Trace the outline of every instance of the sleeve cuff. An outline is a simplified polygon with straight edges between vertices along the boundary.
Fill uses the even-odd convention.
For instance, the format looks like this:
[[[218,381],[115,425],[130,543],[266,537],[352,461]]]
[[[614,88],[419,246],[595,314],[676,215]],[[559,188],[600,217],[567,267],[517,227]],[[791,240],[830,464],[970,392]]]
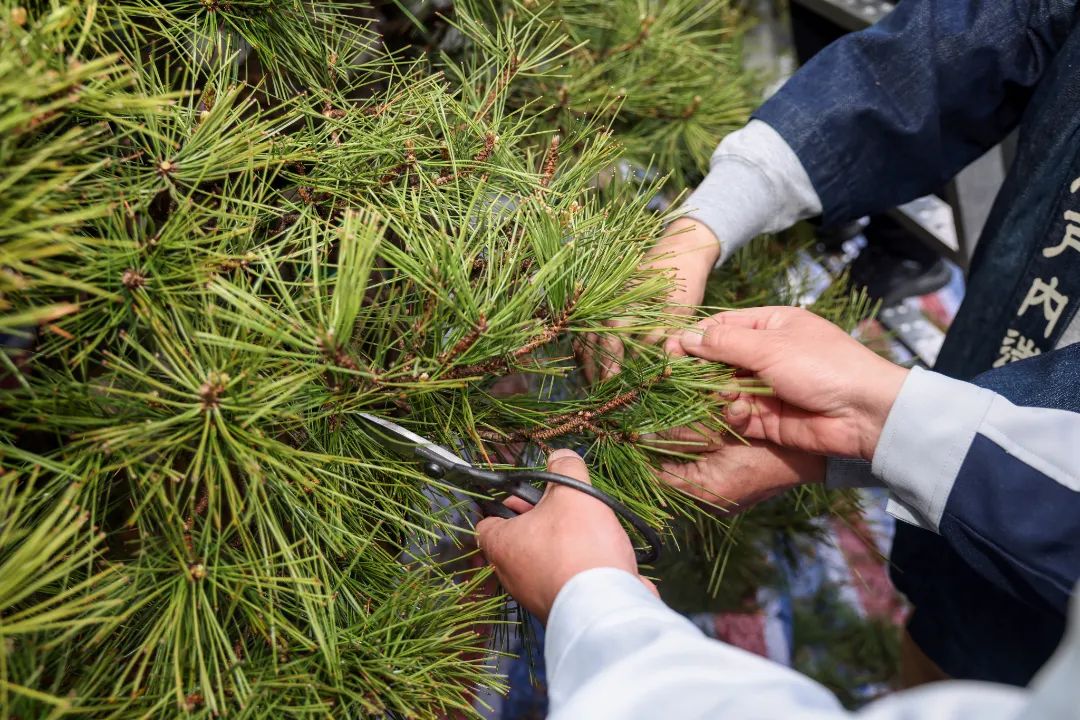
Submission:
[[[685,216],[703,223],[721,242],[720,264],[757,235],[784,229],[801,219],[821,213],[821,204],[810,180],[793,150],[773,128],[759,120],[753,120],[742,129],[727,136],[712,156],[710,172],[681,208]]]
[[[873,474],[884,482],[892,494],[887,510],[899,519],[936,533],[958,472],[995,396],[991,391],[916,367],[911,370],[886,420],[872,463]]]
[[[572,647],[582,636],[609,618],[638,612],[671,612],[642,583],[640,579],[625,571],[614,568],[596,568],[577,574],[562,588],[556,598],[549,616],[545,637],[545,662],[547,672],[553,677],[557,675]]]

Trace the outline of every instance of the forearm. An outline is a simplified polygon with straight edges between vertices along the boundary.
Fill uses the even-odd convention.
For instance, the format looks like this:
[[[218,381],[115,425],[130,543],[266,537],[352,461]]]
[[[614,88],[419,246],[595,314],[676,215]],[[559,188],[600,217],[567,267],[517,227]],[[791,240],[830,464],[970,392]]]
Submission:
[[[1012,595],[1064,612],[1069,593],[1080,574],[1080,436],[1080,414],[1060,409],[1018,406],[990,390],[922,370],[912,370],[890,413],[873,459],[872,474],[883,481],[893,495],[888,510],[899,518],[941,534],[973,568]]]
[[[810,718],[817,720],[844,720],[852,717],[823,686],[785,667],[726,644],[705,638],[694,626],[651,595],[633,575],[603,567],[577,575],[561,591],[550,616],[545,651],[549,684],[550,716],[555,719],[629,720],[662,717],[719,720]],[[1024,701],[1021,691],[976,683],[939,688],[934,694],[902,694],[883,702],[873,703],[857,715],[868,720],[896,720],[914,716],[931,720],[968,717],[995,718],[1011,717]]]
[[[629,574],[604,568],[581,573],[562,589],[550,615],[545,648],[551,718],[615,718],[627,720],[663,717],[694,718],[796,717],[801,710],[814,709],[824,718],[847,716],[830,693],[816,683],[784,667],[734,647],[705,638],[690,622],[665,606]],[[759,712],[769,706],[770,714]]]
[[[1018,123],[1032,90],[1071,30],[1076,14],[1076,0],[1011,0],[999,2],[941,0],[904,0],[888,17],[864,31],[848,34],[816,55],[753,115],[776,129],[798,156],[820,198],[826,223],[842,221],[881,211],[939,189],[949,178],[999,141]]]
[[[761,121],[751,121],[746,127],[727,136],[714,153],[707,176],[681,207],[686,216],[705,225],[720,242],[720,263],[755,236],[784,229],[803,219],[820,214],[821,205],[810,179],[794,152],[777,132]]]

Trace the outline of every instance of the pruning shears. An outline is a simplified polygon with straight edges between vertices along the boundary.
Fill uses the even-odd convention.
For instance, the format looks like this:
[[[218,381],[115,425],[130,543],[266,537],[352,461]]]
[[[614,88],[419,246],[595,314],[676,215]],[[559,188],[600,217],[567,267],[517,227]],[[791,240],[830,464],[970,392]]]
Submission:
[[[658,533],[639,516],[623,504],[595,487],[570,477],[551,472],[526,470],[497,471],[480,469],[441,446],[391,421],[365,413],[358,413],[390,450],[403,459],[419,463],[422,472],[429,478],[446,482],[491,499],[478,503],[486,514],[506,518],[514,518],[518,513],[496,500],[504,496],[514,496],[534,505],[543,497],[543,490],[531,483],[552,483],[572,488],[602,502],[635,529],[648,544],[648,548],[635,550],[638,563],[653,563],[660,555],[661,543]]]

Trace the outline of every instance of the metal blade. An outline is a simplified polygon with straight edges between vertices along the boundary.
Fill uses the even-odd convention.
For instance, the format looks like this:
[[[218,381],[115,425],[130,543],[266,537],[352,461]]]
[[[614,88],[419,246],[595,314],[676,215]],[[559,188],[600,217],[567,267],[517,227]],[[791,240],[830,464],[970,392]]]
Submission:
[[[395,452],[407,459],[416,459],[413,449],[419,446],[425,447],[446,461],[460,465],[471,466],[468,462],[457,456],[444,447],[418,435],[407,429],[391,421],[365,413],[357,413],[360,417],[377,427],[380,435],[386,438]]]

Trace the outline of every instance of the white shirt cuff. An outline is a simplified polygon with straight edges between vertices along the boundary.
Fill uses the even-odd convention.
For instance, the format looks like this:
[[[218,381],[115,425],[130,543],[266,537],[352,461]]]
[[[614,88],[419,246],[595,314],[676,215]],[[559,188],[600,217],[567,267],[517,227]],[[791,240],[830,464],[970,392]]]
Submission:
[[[670,612],[663,603],[644,586],[640,579],[623,570],[612,568],[596,568],[577,574],[560,590],[549,615],[545,638],[545,663],[547,672],[553,677],[557,675],[575,642],[586,632],[593,629],[607,618],[618,617],[625,621],[625,614],[639,608],[647,613],[657,611]]]
[[[886,510],[899,519],[936,532],[959,470],[995,396],[992,391],[916,367],[908,375],[884,425],[872,462],[873,475],[882,479],[893,495]]]

